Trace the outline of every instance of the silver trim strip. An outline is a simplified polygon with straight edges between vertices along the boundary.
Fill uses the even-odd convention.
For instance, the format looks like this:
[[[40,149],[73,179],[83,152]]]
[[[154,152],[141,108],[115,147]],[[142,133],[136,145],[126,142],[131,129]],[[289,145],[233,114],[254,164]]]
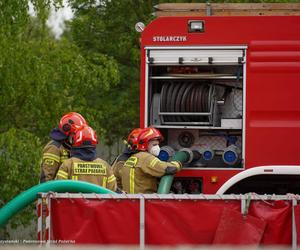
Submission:
[[[195,79],[210,79],[219,80],[217,79],[223,80],[223,79],[227,80],[236,79],[236,76],[204,76],[198,75],[200,76],[191,76],[187,75],[185,76],[153,76],[149,78],[154,79],[160,80],[169,79],[182,79],[186,80]],[[240,77],[241,80],[244,77]]]
[[[246,88],[247,90],[246,79],[247,79],[246,74],[247,55],[247,51],[245,49],[245,53],[244,58],[245,62],[243,65],[243,104],[243,111],[242,128],[242,158],[243,162],[242,163],[244,169],[246,165],[245,149],[246,145],[246,107]]]
[[[235,49],[247,49],[248,47],[247,45],[243,45],[231,46],[223,45],[225,46],[145,46],[144,49],[149,50],[147,49],[154,50],[159,50],[164,49],[162,50],[169,49],[188,49],[186,50],[195,49],[218,49],[222,50],[226,49],[230,50]]]
[[[158,128],[166,128],[183,129],[198,129],[199,131],[199,126],[183,126],[185,125],[179,126],[174,126],[158,125],[153,125],[153,127]],[[200,129],[203,130],[236,130],[241,131],[241,129],[240,128],[228,127],[229,128],[225,127],[221,127],[205,126],[201,126]],[[191,125],[191,122],[190,123]]]
[[[292,195],[294,194],[286,195],[259,195],[254,193],[244,194],[246,195],[238,194],[223,195],[217,194],[210,194],[212,195],[204,194],[145,194],[98,194],[92,193],[86,194],[80,193],[52,193],[51,199],[74,199],[78,198],[85,199],[115,199],[120,200],[125,199],[140,199],[142,198],[146,200],[148,199],[155,200],[159,199],[163,200],[167,199],[176,200],[236,200],[247,199],[250,197],[251,200],[300,200],[300,195]],[[48,193],[41,193],[42,197],[47,197]]]
[[[292,250],[297,250],[297,228],[296,223],[295,210],[295,206],[297,206],[297,200],[293,199],[292,202]]]
[[[148,76],[148,70],[149,64],[147,62],[147,50],[145,50],[145,80],[145,101],[144,106],[145,104],[144,120],[145,127],[146,127],[150,126],[148,124],[148,84],[149,86],[148,79],[149,79]]]

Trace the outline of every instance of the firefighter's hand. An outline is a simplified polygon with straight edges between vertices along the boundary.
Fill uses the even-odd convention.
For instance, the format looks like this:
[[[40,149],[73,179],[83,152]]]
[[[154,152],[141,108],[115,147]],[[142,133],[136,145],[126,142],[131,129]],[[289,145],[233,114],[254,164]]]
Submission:
[[[172,164],[176,166],[175,167],[178,169],[176,170],[180,170],[182,167],[182,163],[179,161],[171,161]]]

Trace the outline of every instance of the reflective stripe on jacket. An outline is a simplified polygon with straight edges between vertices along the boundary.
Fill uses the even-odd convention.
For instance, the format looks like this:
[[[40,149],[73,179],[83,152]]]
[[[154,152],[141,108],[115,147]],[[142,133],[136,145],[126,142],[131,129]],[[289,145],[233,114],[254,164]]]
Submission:
[[[172,168],[175,170],[174,173],[181,169],[181,164],[175,161],[171,162],[164,162],[159,160],[158,158],[147,152],[140,152],[133,155],[125,162],[124,166],[121,171],[123,189],[125,192],[133,194],[138,193],[153,193],[157,192],[158,181],[158,177],[164,176],[167,172],[167,168]]]
[[[64,162],[60,167],[57,173],[56,178],[58,180],[70,179],[73,180],[85,181],[91,183],[104,187],[113,191],[115,191],[117,187],[117,183],[110,166],[107,162],[99,158],[92,161],[84,161],[76,157],[72,157]]]

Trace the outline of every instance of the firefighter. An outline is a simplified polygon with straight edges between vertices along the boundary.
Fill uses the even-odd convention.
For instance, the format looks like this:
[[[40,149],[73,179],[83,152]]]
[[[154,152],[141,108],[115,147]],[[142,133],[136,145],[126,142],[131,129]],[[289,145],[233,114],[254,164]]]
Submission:
[[[182,166],[180,162],[175,161],[167,162],[160,161],[157,157],[160,151],[159,143],[163,140],[163,138],[159,130],[149,127],[142,130],[139,135],[137,139],[137,153],[133,154],[125,163],[121,171],[123,190],[128,193],[134,194],[139,193],[156,193],[158,184],[158,178],[164,175],[174,174],[181,169]]]
[[[71,139],[71,146],[70,154],[71,158],[68,159],[63,162],[58,171],[56,177],[57,180],[64,180],[68,179],[84,181],[98,185],[109,189],[116,192],[117,186],[116,179],[113,173],[110,165],[105,161],[101,159],[96,157],[96,146],[98,142],[96,132],[89,126],[85,125],[83,128],[75,132]]]
[[[141,131],[143,129],[139,128],[136,128],[130,133],[127,139],[126,146],[126,147],[123,153],[116,158],[112,165],[113,172],[115,176],[117,181],[117,185],[120,192],[123,188],[122,186],[121,175],[121,170],[126,160],[133,154],[137,152],[136,150],[137,146],[137,137]]]
[[[69,138],[73,133],[84,125],[87,124],[85,119],[78,113],[74,112],[69,112],[63,116],[60,120],[58,127],[53,129],[50,134],[51,141],[47,143],[43,150],[41,169],[40,181],[41,183],[52,180],[54,179],[59,168],[63,161],[70,157],[69,152],[70,149]]]

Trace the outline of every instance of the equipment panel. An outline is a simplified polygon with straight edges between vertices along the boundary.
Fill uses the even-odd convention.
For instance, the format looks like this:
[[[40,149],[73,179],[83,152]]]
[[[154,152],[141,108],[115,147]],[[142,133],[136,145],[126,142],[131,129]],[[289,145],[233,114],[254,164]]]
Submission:
[[[196,150],[201,153],[201,158],[186,165],[185,168],[243,168],[243,139],[244,107],[243,103],[245,88],[244,74],[245,70],[245,49],[228,49],[220,47],[216,49],[212,47],[184,49],[169,48],[151,48],[147,49],[146,68],[147,73],[146,82],[146,104],[147,110],[145,120],[147,125],[160,128],[166,139],[166,144],[172,147],[175,151],[185,148]]]

